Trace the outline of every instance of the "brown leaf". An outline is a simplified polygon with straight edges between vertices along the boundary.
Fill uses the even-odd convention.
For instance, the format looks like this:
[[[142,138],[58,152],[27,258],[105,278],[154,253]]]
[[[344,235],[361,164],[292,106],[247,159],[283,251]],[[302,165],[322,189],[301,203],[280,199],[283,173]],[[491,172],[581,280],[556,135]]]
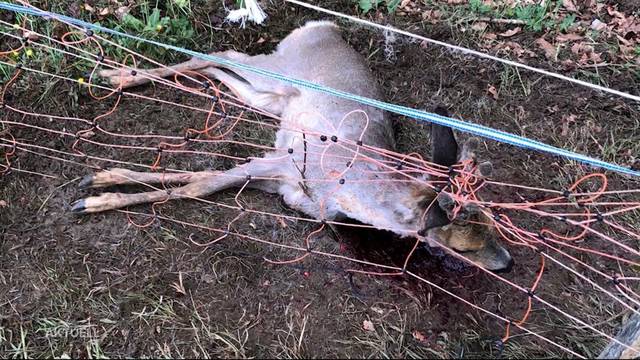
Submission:
[[[622,13],[616,10],[615,10],[613,6],[609,5],[608,7],[607,5],[607,11],[610,16],[620,19],[624,19],[625,17],[626,16]]]
[[[592,63],[597,64],[602,63],[603,59],[602,61],[601,53],[591,52],[589,55],[589,59]]]
[[[543,38],[538,38],[535,42],[544,52],[547,59],[554,61],[556,60],[557,52],[556,48],[550,43]]]
[[[95,11],[95,9],[90,5],[85,3],[84,5],[84,9],[89,12],[92,13],[96,12]]]
[[[423,12],[422,15],[423,20],[428,20],[426,21],[434,22],[440,18],[442,14],[441,13],[439,10],[427,10]]]
[[[495,86],[489,84],[487,90],[488,93],[492,95],[492,97],[496,100],[498,100],[498,92]]]
[[[593,52],[593,46],[585,43],[583,42],[579,42],[581,43],[575,43],[571,48],[572,53],[578,55]]]
[[[488,24],[485,22],[475,22],[471,27],[472,30],[477,31],[483,31],[487,28]]]
[[[563,34],[559,35],[556,37],[556,41],[561,42],[569,42],[573,41],[582,40],[584,37],[580,35],[573,33],[569,33],[571,34]]]
[[[467,0],[447,0],[448,5],[449,4],[456,5],[467,3]]]
[[[4,200],[0,200],[0,207],[4,207],[8,206],[7,202]]]
[[[494,33],[485,33],[483,36],[483,38],[490,40],[494,40],[497,39],[497,35]]]
[[[423,343],[423,344],[428,342],[427,336],[426,336],[421,332],[417,330],[412,331],[412,335],[418,342]]]
[[[111,9],[107,7],[108,8],[103,8],[105,9],[100,10],[99,15],[103,17],[109,15],[111,13]]]
[[[115,10],[115,15],[121,22],[124,18],[124,16],[130,12],[130,8],[126,6],[121,6]]]
[[[375,331],[375,328],[372,322],[368,320],[364,320],[363,323],[363,329],[367,331]]]
[[[570,59],[568,59],[561,61],[561,63],[564,70],[569,71],[574,70],[576,67],[576,65],[574,61]]]
[[[497,34],[502,37],[510,37],[522,31],[520,27],[516,27],[516,28],[508,30],[502,33]]]
[[[573,1],[574,0],[563,0],[562,3],[564,8],[572,12],[577,12],[578,10],[576,6]]]

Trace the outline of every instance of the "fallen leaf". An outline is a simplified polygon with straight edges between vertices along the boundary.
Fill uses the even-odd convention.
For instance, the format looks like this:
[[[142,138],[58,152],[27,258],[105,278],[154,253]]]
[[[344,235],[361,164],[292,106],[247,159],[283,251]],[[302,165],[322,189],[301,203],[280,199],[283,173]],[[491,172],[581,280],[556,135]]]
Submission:
[[[571,34],[563,34],[559,35],[556,37],[556,41],[561,42],[569,42],[573,41],[582,40],[584,37],[580,35],[573,33],[569,33]]]
[[[442,14],[439,10],[428,10],[422,13],[422,19],[432,21],[439,19]]]
[[[258,44],[260,44],[266,41],[263,37],[261,37],[255,42]]]
[[[426,21],[434,22],[440,18],[442,14],[441,13],[439,10],[427,10],[423,12],[422,15],[423,20],[428,20]]]
[[[427,343],[427,336],[426,336],[421,332],[417,330],[412,331],[412,335],[418,342],[423,343]]]
[[[488,85],[487,92],[490,93],[495,100],[498,100],[498,92],[494,85]]]
[[[590,28],[597,31],[601,31],[607,28],[607,24],[603,22],[598,19],[594,19],[590,25]]]
[[[467,0],[447,0],[448,5],[449,4],[456,5],[467,3]]]
[[[0,200],[0,207],[6,207],[8,205],[6,201],[4,200]]]
[[[111,9],[107,7],[108,8],[103,8],[105,9],[100,10],[99,15],[104,17],[105,16],[109,15],[111,11]]]
[[[538,38],[535,42],[544,52],[547,59],[554,61],[556,60],[557,52],[556,48],[550,43],[543,38]]]
[[[483,38],[490,40],[494,40],[497,39],[497,35],[494,33],[485,33],[483,36]]]
[[[625,17],[626,16],[622,13],[616,10],[615,10],[613,6],[609,5],[608,7],[607,5],[607,11],[610,16],[620,19],[624,19]]]
[[[502,33],[497,34],[502,37],[510,37],[520,32],[521,32],[521,27],[516,27],[516,28],[508,30]]]
[[[576,6],[573,2],[573,0],[563,0],[562,3],[564,8],[572,12],[577,12],[578,10]]]
[[[363,329],[367,331],[375,331],[375,328],[372,322],[368,320],[364,320],[363,323]]]
[[[579,55],[581,54],[593,52],[593,46],[582,42],[580,43],[575,43],[571,48],[571,50],[574,54]]]
[[[401,8],[405,8],[411,1],[412,0],[402,0],[399,7]]]
[[[511,41],[510,41],[500,44],[495,47],[497,49],[506,50],[504,51],[515,53],[515,54],[519,59],[524,57],[525,55],[531,58],[535,57],[536,55],[535,53],[529,50],[524,48],[519,44],[515,42]]]
[[[593,63],[596,64],[602,63],[603,61],[601,55],[601,53],[591,52],[589,55],[588,59]]]
[[[619,46],[621,54],[626,58],[630,59],[631,58],[635,56],[636,48],[637,47],[620,44]]]
[[[121,22],[124,18],[124,16],[130,12],[130,8],[126,6],[121,6],[115,10],[115,15]]]
[[[483,31],[487,28],[488,24],[485,22],[475,22],[471,27],[472,30],[477,31]]]
[[[561,61],[561,63],[564,70],[569,71],[574,70],[576,67],[576,65],[574,61],[570,59],[568,59]]]
[[[88,4],[84,4],[84,9],[89,12],[94,14],[95,10],[92,6]]]

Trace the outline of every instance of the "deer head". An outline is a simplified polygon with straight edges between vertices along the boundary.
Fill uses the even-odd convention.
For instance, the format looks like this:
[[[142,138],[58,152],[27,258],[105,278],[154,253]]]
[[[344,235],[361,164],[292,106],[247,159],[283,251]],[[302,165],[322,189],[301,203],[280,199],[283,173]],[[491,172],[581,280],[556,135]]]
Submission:
[[[452,196],[442,190],[429,205],[421,233],[425,235],[431,245],[443,246],[459,253],[468,259],[489,270],[496,271],[509,271],[513,265],[513,261],[508,251],[499,244],[492,222],[489,209],[482,209],[475,203],[458,203]],[[451,128],[432,123],[431,139],[432,143],[432,162],[448,167],[469,160],[475,161],[475,151],[479,144],[478,138],[472,138],[465,142],[460,150]],[[477,175],[483,177],[490,176],[492,169],[491,162],[480,163],[476,168]],[[448,112],[439,107],[435,112],[443,116],[448,116]]]

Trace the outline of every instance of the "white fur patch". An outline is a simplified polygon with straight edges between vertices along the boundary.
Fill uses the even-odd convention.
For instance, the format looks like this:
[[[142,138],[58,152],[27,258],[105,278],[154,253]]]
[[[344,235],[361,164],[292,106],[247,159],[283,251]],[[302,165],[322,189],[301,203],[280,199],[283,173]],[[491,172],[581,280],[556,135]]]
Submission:
[[[309,21],[301,28],[310,28],[317,27],[330,26],[338,28],[338,27],[334,22],[326,20],[321,20],[317,21]]]

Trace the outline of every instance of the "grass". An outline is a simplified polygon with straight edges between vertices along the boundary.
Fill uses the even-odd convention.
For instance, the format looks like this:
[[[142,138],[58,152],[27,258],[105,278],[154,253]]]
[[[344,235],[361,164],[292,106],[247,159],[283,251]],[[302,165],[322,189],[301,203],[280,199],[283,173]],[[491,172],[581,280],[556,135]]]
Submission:
[[[197,48],[197,44],[193,22],[194,17],[190,0],[168,0],[160,2],[143,1],[138,3],[120,21],[113,14],[100,21],[91,21],[91,16],[87,20],[95,24],[148,39],[168,44],[191,48]],[[53,49],[48,49],[37,45],[33,45],[12,55],[10,60],[14,63],[21,63],[31,68],[76,79],[82,77],[87,78],[90,71],[93,67],[94,62],[67,56]],[[112,37],[105,33],[104,37],[113,41],[122,47],[141,53],[161,63],[173,63],[183,58],[181,54],[167,51],[162,48],[127,38]],[[59,35],[60,30],[56,23],[37,18],[25,17],[18,13],[14,23],[20,24],[27,23],[26,27],[35,31],[56,39]],[[106,56],[117,61],[123,61],[127,53],[124,49],[113,46],[104,46]],[[14,69],[9,65],[0,64],[0,80],[4,82],[14,73]],[[21,36],[19,32],[11,27],[0,25],[0,31]],[[92,44],[77,46],[93,54],[99,52]],[[47,10],[59,13],[65,13],[65,9],[59,4]],[[84,39],[84,34],[73,34],[66,40],[73,41]],[[53,41],[38,40],[50,47],[59,48]],[[86,58],[90,55],[78,54]],[[140,66],[150,66],[144,63]]]
[[[167,44],[191,47],[197,44],[194,40],[195,33],[192,22],[191,3],[187,0],[177,1],[167,0],[163,3],[165,10],[160,10],[158,1],[152,6],[150,2],[145,1],[138,5],[132,12],[127,14],[119,22],[110,17],[105,25],[116,30]],[[177,60],[174,53],[153,45],[126,38],[117,38],[116,41],[119,45],[137,52],[142,53],[151,58],[162,63],[171,63]],[[117,59],[121,59],[127,54],[122,50],[110,46],[107,55]]]
[[[384,5],[388,13],[394,13],[400,4],[401,0],[358,0],[358,5],[360,9],[364,14],[370,11],[378,8],[379,6]]]

